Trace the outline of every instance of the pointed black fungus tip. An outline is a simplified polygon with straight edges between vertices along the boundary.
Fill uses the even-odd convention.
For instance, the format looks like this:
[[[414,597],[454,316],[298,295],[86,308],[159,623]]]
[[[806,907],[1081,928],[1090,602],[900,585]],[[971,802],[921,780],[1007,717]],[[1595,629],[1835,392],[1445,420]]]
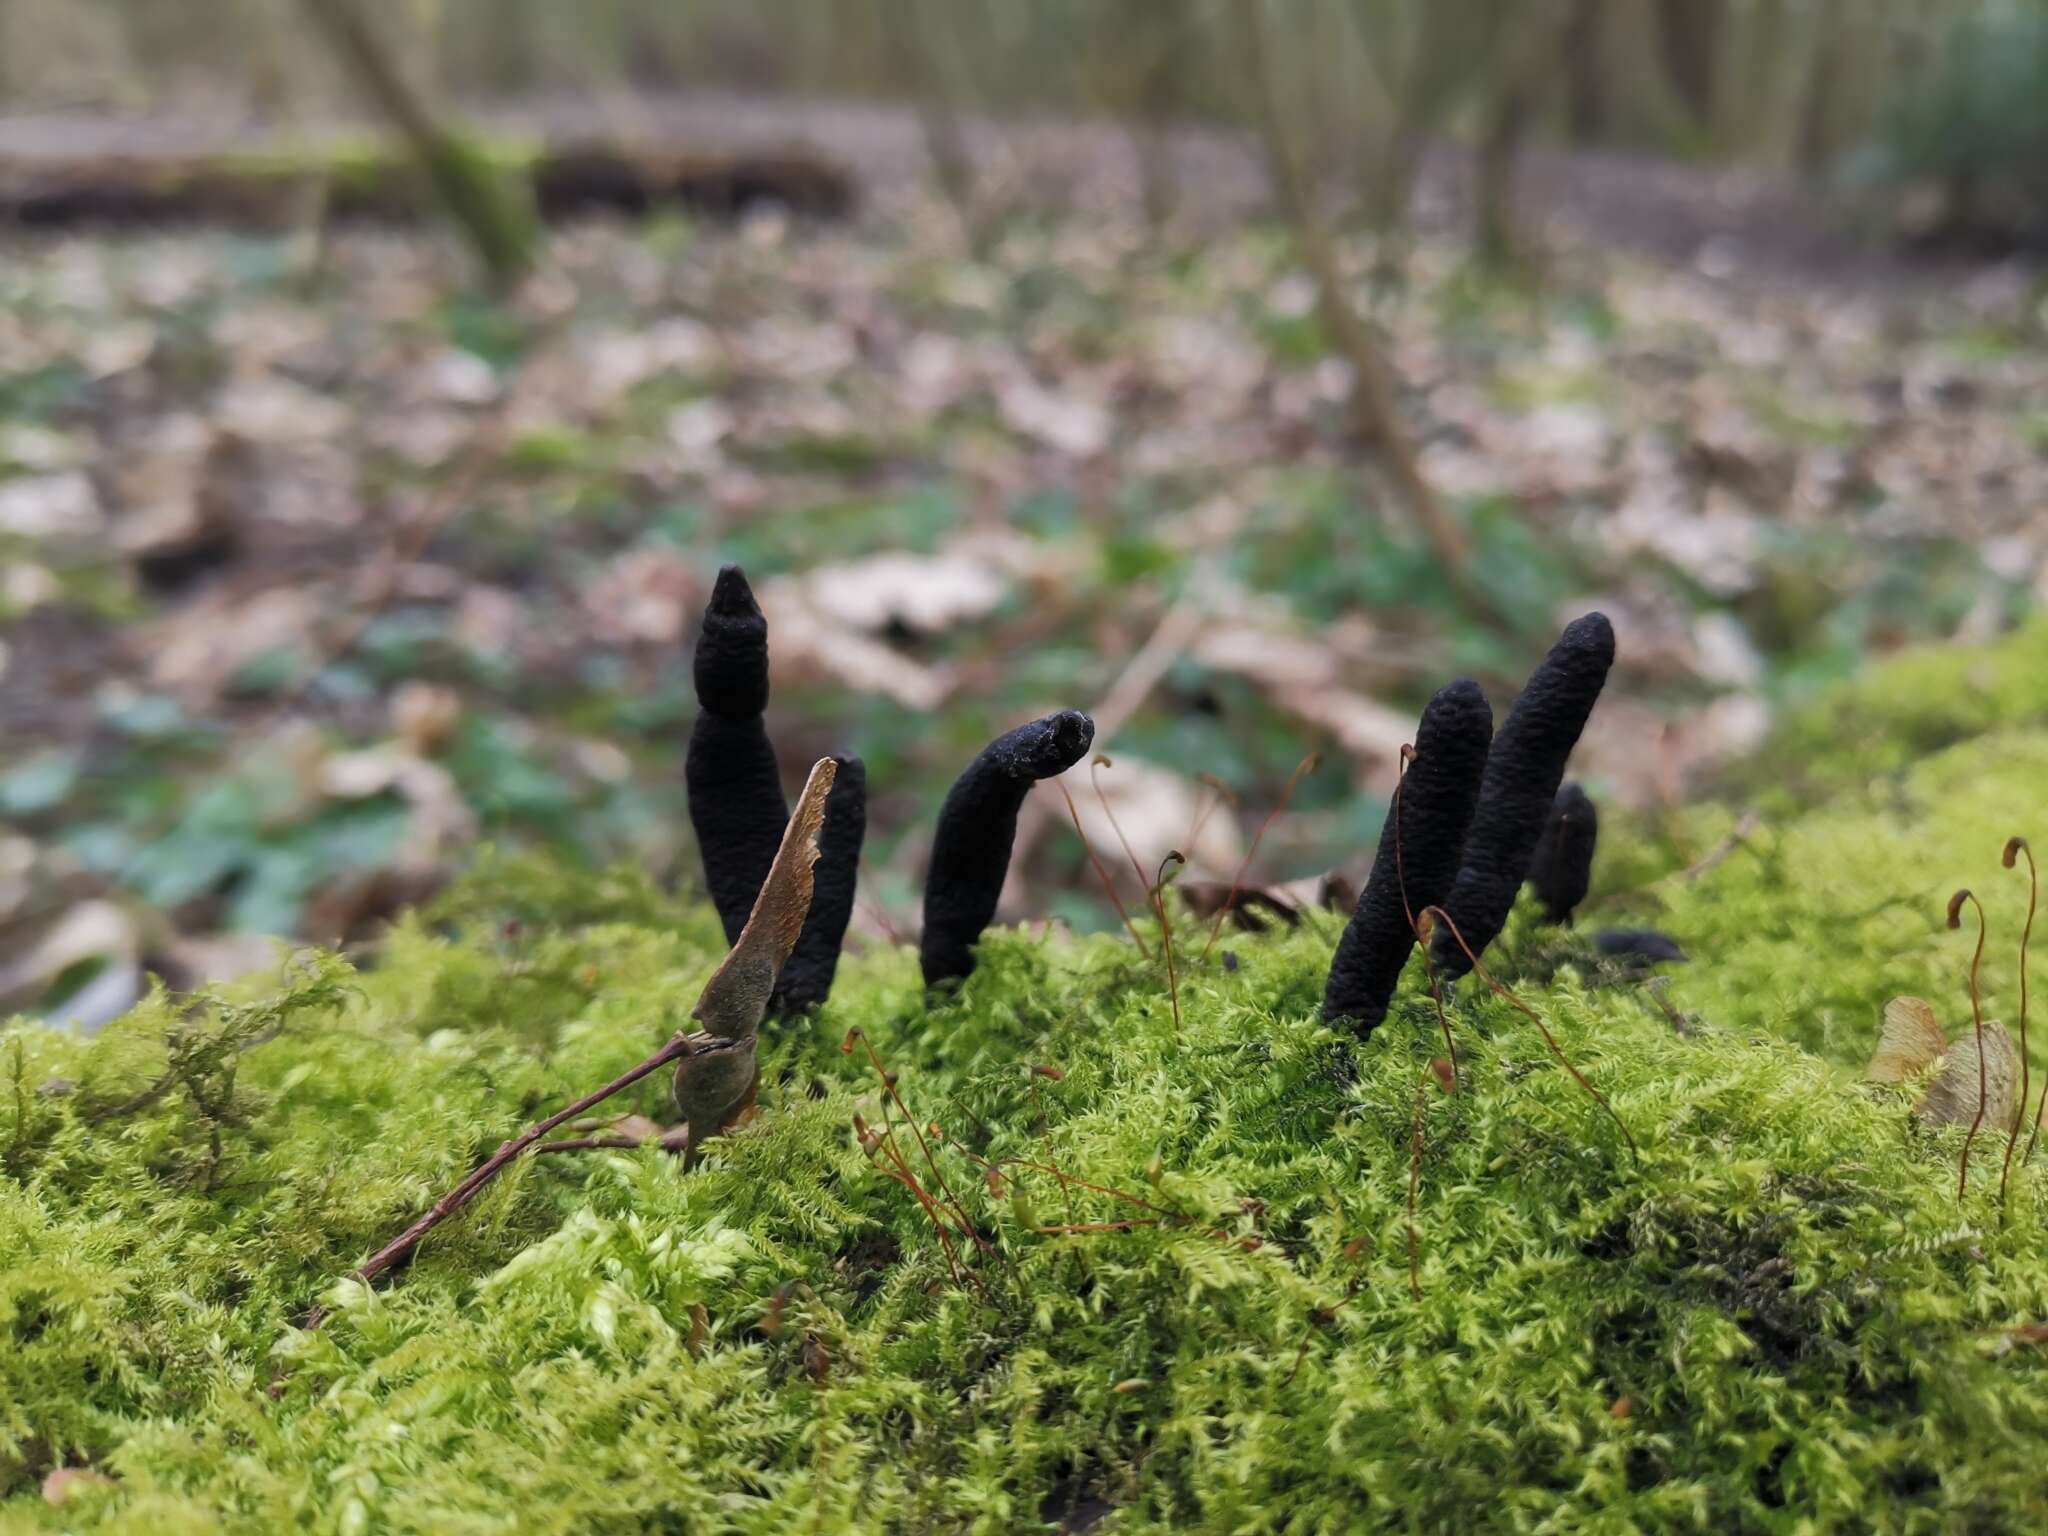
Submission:
[[[693,679],[701,708],[730,720],[758,716],[765,708],[768,696],[767,622],[739,565],[727,565],[720,570],[706,607],[693,660]]]
[[[1469,678],[1457,680],[1439,689],[1430,701],[1424,713],[1418,733],[1419,738],[1425,731],[1438,730],[1462,736],[1481,724],[1490,737],[1492,726],[1492,711],[1483,690],[1477,682]],[[1425,743],[1418,740],[1418,753]]]
[[[1040,778],[1064,772],[1079,762],[1092,745],[1096,728],[1091,717],[1082,711],[1069,709],[1044,718],[1041,723],[1045,728],[1042,760],[1048,765],[1048,770],[1033,775]]]
[[[1604,613],[1596,611],[1584,615],[1568,624],[1561,634],[1558,643],[1558,647],[1599,656],[1606,665],[1611,665],[1616,653],[1616,641],[1611,623]]]
[[[735,563],[720,567],[706,610],[707,619],[715,616],[722,619],[741,618],[762,618],[762,613],[742,568]]]

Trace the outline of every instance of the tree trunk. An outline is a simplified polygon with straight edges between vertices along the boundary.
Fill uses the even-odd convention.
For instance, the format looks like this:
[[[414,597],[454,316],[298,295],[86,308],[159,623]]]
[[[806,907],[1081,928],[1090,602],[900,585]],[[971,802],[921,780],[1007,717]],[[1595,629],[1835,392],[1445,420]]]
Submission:
[[[1606,142],[1614,131],[1614,103],[1611,89],[1606,44],[1609,0],[1574,0],[1562,43],[1562,63],[1568,91],[1567,126],[1573,144],[1594,145]]]
[[[1713,123],[1722,35],[1727,15],[1726,0],[1657,0],[1658,29],[1665,71],[1697,123],[1704,125]]]
[[[1504,273],[1520,267],[1523,255],[1516,213],[1516,187],[1520,159],[1533,113],[1532,88],[1525,79],[1513,78],[1504,81],[1494,100],[1487,105],[1485,130],[1476,151],[1474,180],[1475,254],[1481,265]]]
[[[974,167],[964,128],[940,68],[921,32],[928,18],[913,0],[879,0],[880,14],[893,64],[913,99],[935,180],[954,213],[971,252],[979,257],[984,250],[985,228],[977,204]]]
[[[1836,118],[1845,69],[1845,50],[1840,0],[1821,0],[1813,25],[1814,35],[1799,113],[1795,157],[1796,171],[1809,186],[1820,183],[1835,153]]]
[[[1275,191],[1295,233],[1297,246],[1318,287],[1320,315],[1337,349],[1352,365],[1351,407],[1355,436],[1377,459],[1398,498],[1426,540],[1451,587],[1477,616],[1497,623],[1499,612],[1470,577],[1468,540],[1421,470],[1417,449],[1400,418],[1394,384],[1373,330],[1347,298],[1336,252],[1286,124],[1277,82],[1272,77],[1262,0],[1233,0],[1232,9],[1245,75],[1250,79]]]
[[[449,130],[436,119],[424,96],[408,81],[384,43],[351,0],[303,0],[309,15],[327,36],[352,77],[403,137],[439,199],[497,288],[509,288],[531,267],[538,246],[538,226],[529,203],[474,145]]]

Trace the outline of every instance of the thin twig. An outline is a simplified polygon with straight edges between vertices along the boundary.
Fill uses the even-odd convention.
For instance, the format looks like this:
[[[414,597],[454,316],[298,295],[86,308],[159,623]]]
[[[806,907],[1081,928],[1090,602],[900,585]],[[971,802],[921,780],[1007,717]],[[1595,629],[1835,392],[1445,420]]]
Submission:
[[[629,1136],[609,1135],[592,1135],[581,1137],[541,1143],[534,1148],[536,1155],[598,1149],[636,1149],[647,1144],[643,1139]]]
[[[655,1053],[610,1082],[501,1145],[490,1158],[447,1193],[422,1216],[353,1271],[352,1278],[367,1284],[403,1258],[432,1230],[469,1204],[500,1171],[522,1152],[540,1141],[547,1133],[672,1062],[691,1054],[691,1037],[679,1032]],[[308,1327],[317,1326],[317,1319],[308,1322]]]

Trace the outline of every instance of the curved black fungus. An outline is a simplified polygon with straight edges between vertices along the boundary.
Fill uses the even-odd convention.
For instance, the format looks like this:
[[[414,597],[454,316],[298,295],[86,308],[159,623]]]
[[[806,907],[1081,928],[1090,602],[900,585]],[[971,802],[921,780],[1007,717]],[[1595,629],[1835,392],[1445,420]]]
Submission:
[[[1444,901],[1455,878],[1492,738],[1492,715],[1482,690],[1472,680],[1459,680],[1438,691],[1423,711],[1417,731],[1415,755],[1385,822],[1373,868],[1337,948],[1326,983],[1322,1014],[1329,1020],[1349,1019],[1362,1039],[1380,1024],[1416,937],[1409,917]]]
[[[1532,674],[1493,741],[1458,875],[1443,909],[1457,930],[1440,925],[1432,941],[1432,957],[1439,974],[1447,980],[1464,976],[1472,967],[1471,955],[1481,954],[1504,926],[1561,783],[1566,763],[1596,702],[1614,658],[1614,634],[1606,616],[1594,612],[1572,622]]]
[[[1080,760],[1093,742],[1094,722],[1083,712],[1065,709],[999,736],[974,760],[953,785],[940,812],[926,881],[920,960],[927,987],[967,976],[975,965],[973,946],[994,914],[1007,870],[1018,812],[1033,782],[1064,772]]]
[[[819,841],[819,855],[813,870],[813,895],[805,923],[780,976],[769,1010],[779,1017],[819,1007],[829,995],[854,902],[859,859],[865,831],[865,769],[860,757],[835,755],[838,771],[827,799]]]
[[[1570,927],[1575,909],[1584,901],[1589,888],[1598,827],[1597,806],[1577,783],[1568,783],[1558,793],[1533,853],[1527,878],[1541,905],[1544,921]]]
[[[1594,948],[1603,955],[1614,958],[1650,962],[1686,962],[1689,958],[1677,941],[1659,931],[1644,929],[1607,929],[1593,932],[1590,936]]]
[[[704,865],[706,884],[730,944],[737,941],[777,852],[789,814],[775,757],[761,718],[768,696],[767,623],[739,566],[729,565],[720,571],[704,614],[692,670],[700,706],[689,740],[685,769],[689,810]]]

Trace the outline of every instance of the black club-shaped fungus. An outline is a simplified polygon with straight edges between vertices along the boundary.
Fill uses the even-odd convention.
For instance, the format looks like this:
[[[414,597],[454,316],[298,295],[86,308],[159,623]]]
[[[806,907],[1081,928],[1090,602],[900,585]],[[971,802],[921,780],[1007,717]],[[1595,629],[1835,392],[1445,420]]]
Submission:
[[[974,967],[974,945],[994,914],[1007,871],[1019,809],[1034,782],[1064,772],[1084,757],[1094,738],[1094,723],[1084,712],[1065,710],[1029,723],[993,740],[956,781],[940,810],[926,882],[920,960],[927,987],[967,976]]]
[[[1597,806],[1577,783],[1569,783],[1559,791],[1531,859],[1528,881],[1539,901],[1545,922],[1570,927],[1574,913],[1588,893],[1598,828]]]
[[[788,813],[775,756],[761,717],[768,698],[767,622],[739,566],[726,566],[719,573],[704,616],[692,667],[700,711],[693,725],[686,758],[686,782],[690,815],[702,856],[707,887],[730,944],[737,941],[779,846]]]
[[[1493,729],[1491,711],[1478,684],[1463,679],[1439,690],[1422,712],[1413,756],[1384,825],[1373,867],[1335,953],[1326,984],[1323,1012],[1327,1020],[1350,1020],[1361,1039],[1369,1035],[1381,1021],[1416,938],[1410,917],[1445,901],[1459,868],[1461,854],[1478,795]]]
[[[689,810],[701,852],[706,884],[730,945],[737,941],[774,859],[789,815],[776,758],[761,717],[769,695],[767,622],[739,566],[721,569],[705,612],[692,667],[700,711],[692,729],[685,765]],[[770,1006],[777,1016],[819,1006],[829,993],[853,904],[866,812],[864,767],[858,758],[838,757],[839,771],[827,801],[811,907]]]
[[[827,800],[819,842],[819,856],[813,871],[813,897],[802,931],[782,971],[770,1010],[780,1017],[820,1006],[829,995],[854,902],[860,853],[864,839],[866,806],[864,765],[859,757],[837,756],[838,772]]]
[[[1567,761],[1598,698],[1614,658],[1614,634],[1606,616],[1594,612],[1572,622],[1533,673],[1493,740],[1459,872],[1443,908],[1458,932],[1440,924],[1432,940],[1432,961],[1444,979],[1463,977],[1473,966],[1465,951],[1477,956],[1498,936],[1513,905],[1561,783]]]
[[[1617,959],[1644,963],[1685,962],[1689,957],[1677,941],[1659,931],[1646,929],[1607,929],[1594,932],[1591,936],[1592,945],[1602,955]]]

